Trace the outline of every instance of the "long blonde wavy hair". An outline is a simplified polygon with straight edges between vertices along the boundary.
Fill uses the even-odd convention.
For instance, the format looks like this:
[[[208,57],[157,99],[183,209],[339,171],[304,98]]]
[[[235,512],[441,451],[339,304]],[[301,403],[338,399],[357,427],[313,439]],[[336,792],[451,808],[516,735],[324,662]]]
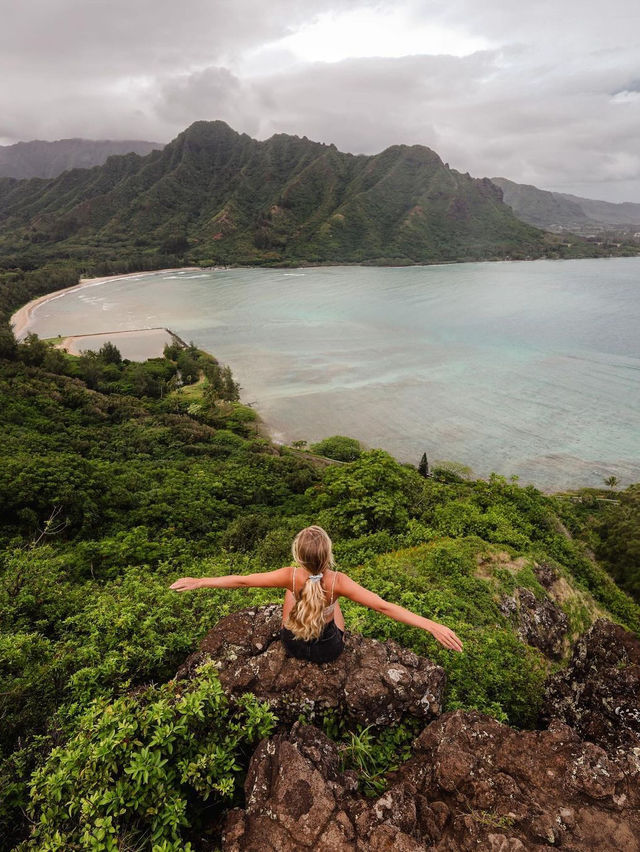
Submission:
[[[323,611],[326,604],[325,593],[320,582],[307,579],[302,586],[298,600],[292,608],[285,625],[297,638],[304,640],[318,638],[322,633],[325,623]],[[300,531],[294,539],[292,546],[292,555],[295,563],[315,575],[322,574],[329,568],[333,568],[335,563],[332,551],[332,542],[325,530],[318,526],[312,525]]]

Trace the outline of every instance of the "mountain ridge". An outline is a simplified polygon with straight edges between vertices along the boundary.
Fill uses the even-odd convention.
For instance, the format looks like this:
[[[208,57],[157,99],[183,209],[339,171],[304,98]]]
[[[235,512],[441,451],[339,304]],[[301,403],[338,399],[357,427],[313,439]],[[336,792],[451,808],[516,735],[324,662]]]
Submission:
[[[545,190],[528,184],[520,184],[502,177],[495,177],[490,180],[502,189],[505,203],[509,205],[520,219],[537,227],[548,228],[597,228],[601,229],[626,227],[631,228],[640,228],[640,204],[631,202],[615,203]]]
[[[195,262],[250,263],[299,261],[322,262],[425,262],[543,255],[547,246],[543,233],[519,221],[502,201],[502,192],[486,178],[476,179],[449,168],[434,151],[423,146],[394,145],[373,156],[342,153],[334,146],[280,133],[262,142],[235,131],[222,121],[193,123],[160,151],[109,157],[102,166],[70,170],[52,179],[0,180],[0,248],[9,254],[30,250],[39,260],[111,257],[134,251],[176,254]]]
[[[4,146],[0,145],[0,177],[8,177],[18,179],[27,179],[35,177],[52,178],[71,168],[86,168],[102,164],[109,155],[133,152],[144,155],[155,149],[161,149],[164,144],[142,140],[97,140],[78,137],[72,137],[53,141],[40,140],[20,141],[11,145]]]

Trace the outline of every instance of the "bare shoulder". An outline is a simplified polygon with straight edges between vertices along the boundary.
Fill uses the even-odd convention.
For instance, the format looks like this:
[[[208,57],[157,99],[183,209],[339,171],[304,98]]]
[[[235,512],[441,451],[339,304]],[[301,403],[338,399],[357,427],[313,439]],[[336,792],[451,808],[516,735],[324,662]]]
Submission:
[[[327,578],[327,585],[334,588],[336,595],[344,593],[341,590],[342,588],[349,579],[346,574],[338,570],[330,572],[330,577]]]

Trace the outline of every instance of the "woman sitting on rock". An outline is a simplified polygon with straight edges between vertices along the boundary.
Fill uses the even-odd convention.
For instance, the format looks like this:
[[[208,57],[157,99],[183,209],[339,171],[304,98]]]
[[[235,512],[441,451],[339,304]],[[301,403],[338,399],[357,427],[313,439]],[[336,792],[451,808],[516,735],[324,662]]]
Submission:
[[[301,530],[294,539],[292,549],[294,564],[274,571],[245,575],[231,575],[209,578],[180,578],[169,587],[177,592],[199,588],[276,587],[285,589],[281,638],[288,655],[318,663],[328,662],[337,658],[344,648],[344,621],[338,599],[342,596],[371,608],[401,622],[428,630],[444,647],[461,652],[463,646],[456,634],[448,627],[420,616],[400,606],[388,602],[355,582],[342,572],[333,570],[334,562],[331,539],[323,528],[314,525]]]

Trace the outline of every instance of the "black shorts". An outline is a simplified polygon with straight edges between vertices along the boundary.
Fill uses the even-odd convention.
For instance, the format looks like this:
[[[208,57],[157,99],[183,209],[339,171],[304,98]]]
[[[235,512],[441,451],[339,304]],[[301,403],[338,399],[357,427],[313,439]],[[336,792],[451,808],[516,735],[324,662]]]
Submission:
[[[280,634],[287,656],[319,663],[329,662],[334,660],[341,654],[344,647],[344,631],[337,626],[334,619],[326,624],[319,638],[307,641],[295,638],[294,634],[287,628],[282,627]]]

